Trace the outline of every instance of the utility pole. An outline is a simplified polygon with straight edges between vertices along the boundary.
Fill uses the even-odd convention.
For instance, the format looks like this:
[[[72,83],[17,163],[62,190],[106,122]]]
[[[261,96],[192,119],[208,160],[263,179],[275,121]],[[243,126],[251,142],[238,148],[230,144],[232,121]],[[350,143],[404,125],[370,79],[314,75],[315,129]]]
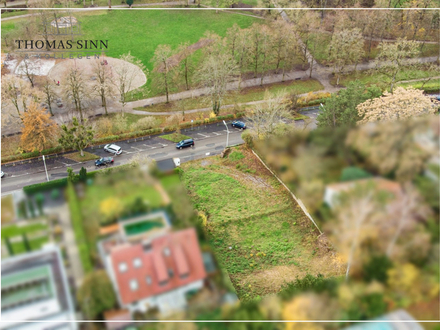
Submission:
[[[226,128],[227,132],[227,136],[226,149],[228,147],[229,135],[229,130],[227,125],[225,121],[223,119],[223,122]]]
[[[47,181],[49,181],[49,177],[48,174],[45,160],[45,156],[43,154],[43,159],[46,175]]]

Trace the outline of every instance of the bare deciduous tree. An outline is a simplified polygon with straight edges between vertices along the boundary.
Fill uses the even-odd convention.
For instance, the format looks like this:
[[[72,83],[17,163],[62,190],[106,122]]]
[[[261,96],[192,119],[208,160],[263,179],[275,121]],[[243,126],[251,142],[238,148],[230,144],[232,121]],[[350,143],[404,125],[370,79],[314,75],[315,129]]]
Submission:
[[[52,103],[58,95],[55,93],[54,84],[52,80],[46,77],[44,80],[42,87],[43,97],[44,102],[46,103],[50,112],[52,116],[54,115],[52,109]]]
[[[86,78],[84,73],[81,69],[77,68],[75,62],[68,70],[67,74],[62,82],[63,92],[66,97],[74,106],[75,112],[79,113],[80,119],[80,123],[83,123],[84,119],[83,114],[90,97],[86,83]]]
[[[104,64],[106,62],[102,62],[97,59],[94,64],[93,71],[94,76],[95,75],[96,79],[93,86],[93,92],[100,97],[101,101],[101,106],[104,107],[106,115],[108,114],[107,109],[107,99],[113,97],[116,91],[114,85],[113,78],[113,74],[110,66]]]

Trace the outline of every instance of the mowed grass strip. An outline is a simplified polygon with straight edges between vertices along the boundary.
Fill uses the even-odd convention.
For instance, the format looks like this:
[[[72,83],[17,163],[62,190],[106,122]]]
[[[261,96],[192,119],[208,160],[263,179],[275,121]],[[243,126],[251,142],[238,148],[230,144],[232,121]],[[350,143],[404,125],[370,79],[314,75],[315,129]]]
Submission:
[[[176,143],[186,139],[188,139],[192,138],[186,135],[175,133],[171,133],[173,134],[163,135],[159,137]]]
[[[213,157],[183,164],[182,179],[196,208],[208,214],[208,223],[206,229],[210,242],[222,267],[226,269],[241,300],[247,300],[264,295],[278,292],[285,282],[293,281],[297,276],[301,278],[308,274],[316,274],[333,275],[338,273],[332,262],[326,263],[328,256],[325,252],[320,252],[316,242],[316,233],[309,220],[280,184],[245,147],[239,147],[232,151],[228,158]]]

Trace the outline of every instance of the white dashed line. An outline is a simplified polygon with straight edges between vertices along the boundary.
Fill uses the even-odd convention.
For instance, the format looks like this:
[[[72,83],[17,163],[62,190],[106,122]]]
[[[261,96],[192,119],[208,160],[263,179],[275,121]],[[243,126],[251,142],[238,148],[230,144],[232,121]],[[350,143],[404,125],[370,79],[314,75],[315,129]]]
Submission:
[[[218,136],[223,134],[221,134],[216,132],[215,132],[211,132],[216,135]]]
[[[199,133],[197,133],[197,134],[202,136],[208,138],[209,136]]]

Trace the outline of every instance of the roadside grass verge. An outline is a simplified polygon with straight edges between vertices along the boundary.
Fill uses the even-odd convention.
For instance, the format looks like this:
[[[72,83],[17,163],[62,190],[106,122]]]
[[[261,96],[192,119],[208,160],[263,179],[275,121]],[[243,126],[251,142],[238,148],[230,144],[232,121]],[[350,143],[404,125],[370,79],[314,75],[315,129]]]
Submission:
[[[308,80],[296,81],[288,81],[280,83],[276,83],[253,87],[244,88],[239,91],[231,91],[227,93],[223,101],[222,105],[234,105],[239,103],[243,103],[264,100],[266,91],[276,94],[277,93],[284,93],[286,94],[294,92],[298,94],[303,94],[324,89],[323,85],[318,80],[312,79],[306,79]],[[210,98],[206,97],[199,97],[178,101],[172,101],[168,103],[162,103],[144,107],[138,107],[134,109],[151,112],[163,112],[182,111],[195,109],[208,108],[211,104]]]
[[[65,158],[78,162],[83,162],[97,159],[101,158],[98,156],[84,151],[84,156],[81,156],[80,152],[76,152],[64,155]]]
[[[382,88],[389,88],[390,82],[390,78],[383,74],[379,73],[374,70],[366,70],[368,71],[355,72],[345,75],[341,75],[339,83],[339,86],[346,86],[350,82],[355,80],[359,80],[364,84],[368,86],[372,85],[376,85]],[[440,75],[439,72],[433,72],[432,70],[428,70],[425,65],[419,65],[414,67],[405,67],[402,71],[397,74],[396,80],[397,82],[402,81],[417,79],[427,78]],[[330,81],[331,85],[336,85],[336,77],[333,77]],[[410,84],[417,83],[414,82]]]
[[[268,294],[279,292],[283,284],[293,281],[297,277],[302,278],[308,274],[316,275],[320,272],[326,276],[338,275],[340,271],[328,252],[320,249],[316,240],[317,233],[309,220],[280,184],[253,155],[249,150],[242,146],[234,149],[228,157],[223,159],[217,156],[182,164],[182,179],[196,209],[205,213],[208,217],[205,230],[222,268],[226,269],[241,301],[249,300]]]
[[[188,139],[192,138],[186,135],[175,133],[171,133],[173,134],[163,135],[159,137],[176,143],[182,140],[187,139]]]

